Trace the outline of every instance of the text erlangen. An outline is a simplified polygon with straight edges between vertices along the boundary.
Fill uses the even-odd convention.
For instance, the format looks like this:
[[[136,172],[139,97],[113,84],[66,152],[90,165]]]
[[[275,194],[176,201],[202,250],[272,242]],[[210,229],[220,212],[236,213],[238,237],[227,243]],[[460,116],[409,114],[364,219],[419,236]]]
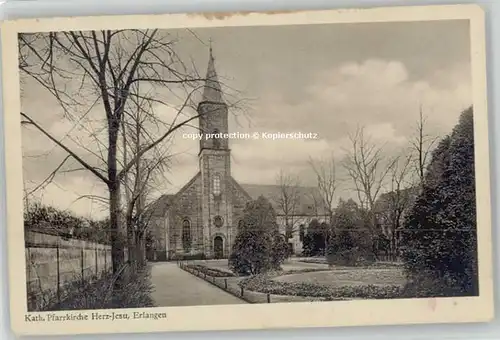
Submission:
[[[34,314],[25,314],[25,322],[50,322],[73,321],[92,321],[105,320],[110,321],[121,320],[144,319],[150,319],[155,320],[164,319],[168,316],[163,312],[129,312],[125,313],[113,312],[98,312],[69,312],[64,314],[58,313]]]

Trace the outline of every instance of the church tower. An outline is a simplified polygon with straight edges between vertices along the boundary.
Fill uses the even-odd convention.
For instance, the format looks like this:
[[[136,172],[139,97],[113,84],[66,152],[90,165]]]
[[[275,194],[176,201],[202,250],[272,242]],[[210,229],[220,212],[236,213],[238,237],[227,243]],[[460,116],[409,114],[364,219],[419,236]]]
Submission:
[[[203,136],[200,141],[199,162],[201,177],[201,206],[204,252],[207,257],[221,258],[229,255],[229,246],[232,242],[231,228],[232,222],[232,199],[230,187],[231,180],[229,140],[224,134],[228,134],[228,107],[223,98],[221,86],[216,73],[212,47],[210,47],[208,65],[202,98],[198,106],[199,124],[200,132]]]

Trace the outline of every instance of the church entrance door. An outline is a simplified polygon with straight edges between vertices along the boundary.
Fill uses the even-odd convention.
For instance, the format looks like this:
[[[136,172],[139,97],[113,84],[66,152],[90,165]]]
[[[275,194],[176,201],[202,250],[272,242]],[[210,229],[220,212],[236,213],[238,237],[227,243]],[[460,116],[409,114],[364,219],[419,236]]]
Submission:
[[[216,259],[220,259],[223,258],[224,254],[223,247],[223,240],[221,236],[216,236],[214,239],[214,256]]]

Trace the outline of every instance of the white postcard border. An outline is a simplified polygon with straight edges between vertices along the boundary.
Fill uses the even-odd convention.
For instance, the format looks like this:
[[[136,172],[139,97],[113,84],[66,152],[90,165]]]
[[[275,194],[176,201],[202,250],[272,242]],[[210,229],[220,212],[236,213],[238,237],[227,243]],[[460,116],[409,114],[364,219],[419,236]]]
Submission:
[[[146,332],[258,329],[403,324],[475,322],[487,321],[493,319],[493,296],[489,149],[486,83],[485,29],[483,9],[476,5],[446,5],[442,6],[425,6],[294,12],[180,14],[125,16],[79,17],[46,19],[24,19],[3,22],[2,27],[2,51],[6,170],[7,216],[7,229],[11,323],[15,333],[25,335]],[[158,320],[148,319],[100,321],[26,322],[27,306],[22,195],[23,191],[20,116],[20,92],[17,49],[17,33],[69,30],[143,28],[223,27],[236,26],[287,25],[333,23],[448,20],[465,19],[470,20],[475,143],[476,180],[480,297],[416,299],[344,301],[338,302],[230,305],[111,310],[117,313],[131,313],[139,311],[156,312],[166,312],[167,318]],[[70,311],[71,314],[99,312],[95,311]],[[32,315],[47,315],[47,313],[28,313]],[[60,316],[69,312],[53,312]]]

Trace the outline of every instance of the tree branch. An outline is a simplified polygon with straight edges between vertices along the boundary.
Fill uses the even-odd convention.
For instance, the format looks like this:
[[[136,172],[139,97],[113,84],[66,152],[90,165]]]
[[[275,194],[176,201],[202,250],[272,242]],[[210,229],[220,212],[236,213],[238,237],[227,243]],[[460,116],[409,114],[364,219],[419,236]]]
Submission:
[[[32,125],[36,127],[39,131],[56,144],[68,153],[72,157],[80,163],[81,165],[92,173],[102,181],[107,184],[109,183],[108,179],[103,176],[102,174],[97,171],[90,165],[77,155],[70,149],[61,142],[54,137],[43,128],[27,115],[22,112],[20,114]]]

